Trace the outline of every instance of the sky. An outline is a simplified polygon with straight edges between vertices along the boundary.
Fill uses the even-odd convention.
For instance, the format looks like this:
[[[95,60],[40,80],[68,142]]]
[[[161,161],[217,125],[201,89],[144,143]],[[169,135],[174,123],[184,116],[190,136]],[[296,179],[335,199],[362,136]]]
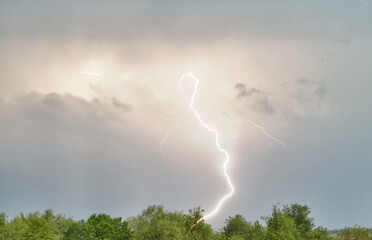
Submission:
[[[207,221],[216,230],[222,228],[225,218],[241,213],[251,222],[269,214],[274,204],[300,203],[310,206],[316,224],[332,229],[356,225],[370,227],[372,217],[371,158],[372,113],[370,108],[372,83],[372,3],[368,1],[325,0],[305,1],[96,1],[13,1],[1,0],[0,8],[0,210],[12,217],[20,212],[42,211],[49,208],[80,220],[94,213],[105,213],[126,218],[137,215],[149,205],[160,204],[170,210],[186,210],[201,205],[207,213],[213,210],[219,199],[229,191],[222,169],[224,157],[216,148],[213,136],[199,124],[189,107],[190,99],[193,92],[193,81],[188,77],[179,88],[178,81],[184,73],[191,72],[201,81],[194,104],[203,120],[220,133],[221,146],[229,152],[231,159],[227,169],[236,190],[217,215]],[[285,142],[285,146],[267,137],[248,121],[253,121],[274,137]],[[160,144],[169,130],[174,128],[161,148]]]

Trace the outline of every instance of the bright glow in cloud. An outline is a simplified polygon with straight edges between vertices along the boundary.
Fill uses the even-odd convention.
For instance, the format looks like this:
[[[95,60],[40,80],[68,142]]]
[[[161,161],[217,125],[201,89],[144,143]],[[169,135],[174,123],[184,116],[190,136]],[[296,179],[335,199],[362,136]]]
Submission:
[[[93,72],[88,72],[84,71],[86,72],[82,72],[80,73],[92,76],[98,77],[101,75],[99,73]]]

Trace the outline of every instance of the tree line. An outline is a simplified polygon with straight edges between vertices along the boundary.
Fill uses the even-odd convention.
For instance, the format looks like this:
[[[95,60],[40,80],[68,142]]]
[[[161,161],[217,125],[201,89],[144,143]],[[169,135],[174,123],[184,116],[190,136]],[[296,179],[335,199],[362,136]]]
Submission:
[[[311,210],[307,205],[292,204],[281,207],[274,206],[270,215],[262,218],[264,225],[257,221],[249,222],[241,214],[226,218],[224,227],[218,231],[213,231],[210,225],[204,222],[194,225],[203,215],[203,210],[199,207],[190,210],[186,213],[176,211],[172,212],[165,210],[163,206],[155,205],[150,206],[136,216],[124,220],[120,218],[114,218],[106,214],[93,214],[86,220],[75,220],[60,214],[56,214],[51,210],[46,210],[42,213],[38,212],[26,214],[21,213],[9,221],[5,213],[0,213],[0,240],[127,240],[252,240],[329,240],[333,239],[344,240],[372,240],[372,230],[357,226],[336,230],[329,231],[325,228],[320,226],[316,227],[314,223],[314,219],[310,217]]]

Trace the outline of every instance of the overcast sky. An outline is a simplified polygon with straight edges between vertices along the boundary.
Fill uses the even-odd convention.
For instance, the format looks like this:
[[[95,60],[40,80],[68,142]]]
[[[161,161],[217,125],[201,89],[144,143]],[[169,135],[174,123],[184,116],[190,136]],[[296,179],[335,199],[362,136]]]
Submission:
[[[227,169],[237,190],[217,215],[207,221],[217,230],[227,217],[242,213],[250,222],[270,213],[273,204],[301,203],[310,206],[316,224],[333,229],[358,224],[369,228],[372,218],[371,104],[372,74],[372,3],[368,1],[184,1],[3,1],[0,6],[0,210],[12,217],[20,212],[42,211],[48,207],[78,219],[101,212],[126,218],[137,214],[151,204],[162,204],[168,210],[186,210],[200,205],[209,213],[228,190],[222,171],[223,155],[217,151],[213,137],[200,126],[188,106],[193,88],[191,78],[178,88],[178,79],[185,73],[191,71],[201,80],[195,102],[195,106],[204,120],[221,133],[221,145],[230,153],[232,160]],[[269,138],[243,118],[265,127],[266,132],[286,143],[285,147]],[[177,125],[164,144],[162,154],[160,144],[167,132]]]

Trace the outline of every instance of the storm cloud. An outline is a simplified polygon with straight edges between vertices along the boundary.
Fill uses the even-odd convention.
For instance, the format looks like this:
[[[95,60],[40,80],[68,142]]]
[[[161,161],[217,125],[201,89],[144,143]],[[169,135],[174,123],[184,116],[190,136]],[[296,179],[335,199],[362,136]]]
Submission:
[[[227,217],[239,213],[251,221],[267,214],[273,204],[297,202],[310,205],[317,224],[331,228],[358,225],[370,227],[372,194],[370,190],[371,174],[371,115],[370,102],[372,49],[371,40],[372,5],[367,1],[186,1],[55,1],[37,0],[33,1],[0,1],[0,206],[10,217],[20,212],[42,211],[47,208],[78,218],[89,216],[93,212],[103,212],[116,216],[131,217],[151,204],[163,204],[167,209],[184,210],[200,205],[209,212],[227,189],[221,169],[220,159],[210,135],[201,129],[189,107],[194,82],[186,81],[179,87],[178,78],[190,70],[200,79],[199,90],[195,98],[195,106],[205,121],[220,131],[222,145],[228,149],[232,157],[229,172],[237,190],[218,215],[209,222],[217,230]],[[286,141],[288,147],[284,148],[266,137],[258,129],[246,124],[240,124],[239,119],[249,119],[262,126],[273,135]],[[180,126],[171,133],[161,154],[160,143],[169,129],[179,122]],[[95,77],[82,72],[98,72]],[[160,114],[175,112],[160,119]]]
[[[237,93],[236,97],[238,100],[242,100],[247,102],[248,106],[256,111],[268,114],[272,114],[276,112],[274,108],[270,103],[268,99],[268,94],[264,92],[261,90],[255,88],[251,88],[247,89],[246,85],[242,83],[237,83],[234,88],[238,90],[238,95]]]
[[[212,158],[205,151],[195,150],[195,153],[186,153],[180,148],[177,153],[168,152],[169,156],[178,161],[170,162],[160,154],[158,139],[149,137],[141,125],[131,119],[128,112],[123,113],[122,109],[97,100],[88,101],[70,94],[42,94],[34,92],[29,94],[21,94],[10,101],[1,101],[0,110],[0,129],[2,133],[0,138],[1,162],[0,190],[4,193],[1,204],[9,206],[8,211],[25,211],[41,209],[47,206],[57,209],[76,217],[86,217],[92,212],[108,212],[117,216],[128,216],[137,214],[145,206],[156,203],[164,204],[170,208],[186,208],[197,204],[192,197],[197,191],[199,196],[207,201],[212,201],[220,191],[198,192],[202,189],[207,189],[213,187],[213,183],[223,182],[216,171],[207,177],[211,182],[205,180],[208,162],[197,160],[201,155],[206,159]],[[185,195],[181,197],[177,192],[180,187]],[[7,187],[10,182],[12,187]]]

